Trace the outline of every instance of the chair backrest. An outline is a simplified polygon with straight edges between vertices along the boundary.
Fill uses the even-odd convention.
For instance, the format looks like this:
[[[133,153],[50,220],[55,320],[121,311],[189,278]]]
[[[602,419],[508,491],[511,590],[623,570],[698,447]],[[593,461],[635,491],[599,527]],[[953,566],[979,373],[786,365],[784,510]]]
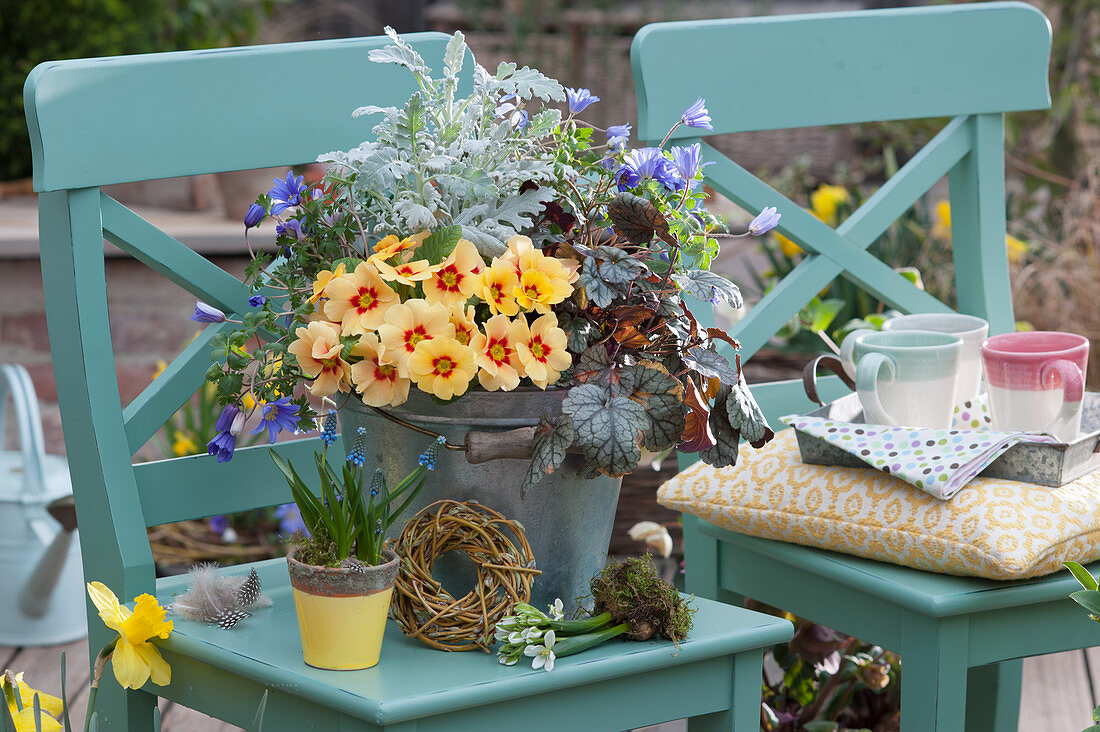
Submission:
[[[264,446],[237,451],[232,462],[220,465],[204,455],[133,465],[132,456],[199,387],[210,364],[210,339],[228,325],[211,325],[130,404],[121,408],[108,316],[103,241],[104,237],[172,282],[228,313],[247,312],[249,291],[240,281],[100,191],[99,186],[122,182],[312,162],[321,153],[353,147],[371,136],[372,118],[351,119],[351,111],[367,103],[400,107],[416,87],[413,78],[401,68],[368,62],[368,51],[390,43],[380,37],[44,63],[33,70],[25,84],[25,106],[32,142],[35,190],[39,192],[40,242],[49,334],[82,540],[86,577],[106,582],[121,598],[154,591],[153,561],[145,529],[153,525],[277,504],[291,499]],[[429,62],[442,58],[448,36],[436,32],[405,36]],[[307,461],[316,439],[279,443],[283,454]]]
[[[1036,9],[1020,1],[725,20],[656,23],[642,28],[634,39],[631,54],[639,107],[638,139],[655,145],[696,97],[705,96],[715,132],[681,126],[672,141],[684,145],[712,134],[912,118],[951,117],[944,129],[834,231],[702,140],[708,185],[751,212],[775,205],[783,215],[778,229],[807,252],[794,270],[752,307],[731,333],[741,342],[743,358],[749,358],[835,277],[842,276],[901,312],[944,311],[949,307],[916,287],[866,249],[942,177],[949,175],[953,253],[959,311],[987,318],[994,333],[1009,331],[1014,325],[1005,242],[1003,113],[1049,107],[1047,75],[1051,36],[1048,20]],[[769,418],[814,408],[797,380],[758,385],[753,390]],[[822,388],[823,395],[839,395],[844,389],[832,378]]]

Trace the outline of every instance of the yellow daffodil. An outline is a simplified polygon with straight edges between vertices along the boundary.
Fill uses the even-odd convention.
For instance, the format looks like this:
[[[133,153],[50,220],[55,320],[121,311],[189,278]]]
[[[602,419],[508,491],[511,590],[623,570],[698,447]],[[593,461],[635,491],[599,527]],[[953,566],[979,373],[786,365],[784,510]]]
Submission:
[[[350,375],[350,365],[342,358],[342,345],[340,341],[340,332],[336,324],[323,321],[312,321],[305,327],[299,327],[296,331],[297,339],[287,348],[288,352],[295,356],[299,366],[305,376],[315,381],[310,388],[312,395],[320,397],[328,396],[338,391],[349,391],[348,382]]]
[[[424,298],[430,302],[438,302],[448,306],[464,303],[476,292],[478,281],[477,275],[484,267],[484,263],[475,246],[467,240],[460,239],[453,252],[440,264],[431,277],[423,282]]]
[[[176,430],[173,435],[174,440],[172,447],[173,453],[178,456],[183,456],[195,454],[199,452],[197,443],[192,437],[183,433],[182,431]]]
[[[463,345],[469,345],[472,338],[478,331],[478,327],[475,316],[475,308],[472,306],[464,306],[460,303],[449,307],[450,315],[450,321],[456,331],[454,337]]]
[[[395,281],[404,285],[413,286],[418,282],[426,281],[432,277],[438,265],[433,266],[426,260],[416,260],[394,266],[384,261],[378,261],[374,262],[380,277],[387,281]]]
[[[498,390],[509,391],[517,388],[520,378],[526,374],[516,351],[516,344],[529,338],[529,331],[525,320],[522,316],[514,321],[503,315],[497,315],[490,318],[484,325],[484,333],[476,333],[471,340],[470,345],[475,354],[475,361],[480,368],[478,379],[483,388],[490,391]]]
[[[166,369],[168,364],[166,360],[162,359],[158,359],[156,362],[156,367],[153,375],[151,380],[156,380]]]
[[[320,271],[317,275],[312,286],[314,294],[309,298],[309,302],[317,302],[322,296],[326,296],[326,287],[332,279],[343,276],[346,272],[345,264],[341,262],[333,271],[325,269]]]
[[[255,408],[257,401],[251,391],[249,392],[242,397],[241,401],[242,411],[250,412]],[[281,366],[281,359],[279,359],[280,368]]]
[[[1013,264],[1022,262],[1029,250],[1029,247],[1027,243],[1009,234],[1006,237],[1006,245],[1008,261]]]
[[[398,406],[407,400],[411,381],[399,375],[395,364],[384,357],[385,348],[374,333],[369,333],[362,336],[351,354],[363,359],[351,366],[351,379],[364,404],[375,407]]]
[[[951,240],[951,214],[950,203],[946,200],[940,200],[935,205],[933,211],[933,226],[930,234],[935,238],[943,240]]]
[[[324,312],[327,319],[341,324],[342,335],[360,335],[372,331],[383,322],[383,313],[388,306],[398,301],[398,296],[381,278],[377,269],[368,262],[360,262],[353,273],[331,278],[326,288],[328,299],[324,306]]]
[[[407,367],[409,359],[420,342],[436,338],[455,339],[455,330],[450,320],[450,310],[439,303],[432,304],[422,299],[410,299],[404,303],[392,306],[385,313],[385,322],[378,327],[379,338],[384,347],[386,359],[397,365],[399,375],[406,378],[410,375]]]
[[[151,594],[142,594],[135,599],[135,606],[133,610],[121,605],[109,588],[99,582],[92,582],[87,585],[89,595],[107,627],[119,633],[111,658],[112,665],[116,679],[124,689],[139,689],[149,680],[160,686],[168,685],[171,679],[171,669],[158,650],[149,640],[156,637],[166,640],[173,628],[172,621],[165,620],[165,611]]]
[[[408,362],[410,376],[420,390],[432,394],[441,399],[447,399],[464,394],[477,371],[473,350],[469,346],[464,346],[453,338],[437,338],[419,342]]]
[[[60,698],[35,690],[23,681],[23,672],[16,674],[7,670],[0,678],[0,687],[14,722],[16,732],[36,732],[33,704],[35,695],[38,695],[41,714],[41,732],[58,732],[64,728],[55,718],[62,714],[64,705]],[[15,697],[16,692],[20,698],[17,705]]]
[[[811,210],[817,218],[830,225],[836,225],[839,204],[850,203],[849,193],[843,187],[827,184],[821,184],[811,195]]]
[[[564,331],[558,327],[556,315],[548,314],[538,318],[532,323],[526,336],[517,342],[516,348],[519,359],[531,381],[542,389],[558,380],[561,372],[571,365],[571,357],[567,350],[567,337]]]
[[[474,294],[486,303],[493,315],[501,314],[514,317],[519,311],[519,307],[513,295],[519,284],[519,279],[514,266],[494,258],[492,265],[484,270],[478,275],[477,286]]]
[[[776,239],[784,256],[790,259],[803,252],[802,248],[792,240],[781,234],[775,233]]]

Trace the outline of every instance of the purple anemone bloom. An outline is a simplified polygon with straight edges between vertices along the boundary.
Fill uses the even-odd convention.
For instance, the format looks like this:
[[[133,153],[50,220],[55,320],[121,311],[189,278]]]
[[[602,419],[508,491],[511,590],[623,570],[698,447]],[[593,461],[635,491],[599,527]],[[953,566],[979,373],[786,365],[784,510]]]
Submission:
[[[222,463],[230,461],[233,455],[236,444],[236,435],[228,431],[219,431],[211,441],[207,443],[208,451],[208,455],[217,455],[217,462]]]
[[[756,237],[774,228],[778,223],[782,215],[778,213],[776,207],[766,207],[749,223],[748,232]]]
[[[624,124],[609,126],[606,131],[607,139],[607,144],[610,149],[619,150],[623,148],[629,139],[631,132],[631,126],[628,122]]]
[[[600,101],[600,98],[591,94],[590,90],[583,88],[579,89],[567,88],[565,91],[567,99],[568,109],[571,114],[578,114],[592,104]]]
[[[271,214],[277,214],[290,207],[299,205],[301,201],[301,194],[305,191],[304,176],[294,176],[293,171],[289,171],[284,179],[274,179],[275,184],[270,190],[268,194],[272,201]]]
[[[295,503],[288,503],[276,507],[275,512],[275,517],[280,519],[279,529],[282,534],[289,535],[299,531],[308,537],[310,533],[301,516],[300,510]]]
[[[695,143],[689,146],[673,147],[671,151],[674,167],[682,178],[687,181],[692,181],[701,168],[714,163],[708,162],[700,164],[701,143]]]
[[[196,322],[205,323],[220,323],[225,322],[226,316],[224,312],[201,301],[196,301],[195,310],[190,319]]]
[[[700,128],[712,131],[714,129],[711,123],[711,119],[705,105],[705,100],[700,97],[682,113],[682,123],[690,127]]]
[[[246,228],[251,228],[257,226],[266,215],[266,211],[263,206],[257,203],[252,203],[249,207],[244,217],[243,222]]]
[[[266,296],[256,294],[249,297],[248,302],[251,307],[259,307],[263,306],[266,302]]]
[[[292,235],[300,242],[304,236],[301,228],[301,221],[298,219],[289,219],[284,223],[280,223],[276,225],[276,235]]]
[[[230,432],[235,420],[240,413],[239,409],[233,403],[224,407],[216,421],[215,428],[218,431]]]
[[[229,520],[227,516],[223,515],[216,515],[209,518],[208,523],[210,530],[219,535],[224,534],[229,527]]]
[[[652,147],[630,150],[618,172],[618,185],[620,192],[636,187],[643,179],[652,178],[663,184],[668,190],[677,190],[682,188],[684,183],[679,177],[674,167],[660,148]]]
[[[260,424],[250,434],[259,434],[266,428],[268,432],[269,443],[274,444],[278,433],[283,430],[293,431],[297,427],[298,421],[297,412],[301,409],[299,405],[290,403],[290,397],[285,397],[263,405]]]

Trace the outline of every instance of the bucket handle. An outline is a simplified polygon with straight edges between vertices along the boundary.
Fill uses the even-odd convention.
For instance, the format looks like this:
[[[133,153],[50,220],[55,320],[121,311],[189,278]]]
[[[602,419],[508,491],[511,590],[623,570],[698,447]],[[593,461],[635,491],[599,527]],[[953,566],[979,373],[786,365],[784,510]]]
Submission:
[[[20,364],[5,364],[0,367],[0,435],[2,432],[7,410],[7,398],[10,393],[13,402],[23,462],[24,499],[31,494],[41,494],[45,492],[44,481],[44,440],[38,403],[33,383],[27,370]]]
[[[437,438],[443,438],[443,446],[448,450],[465,452],[467,461],[471,464],[479,464],[498,459],[528,459],[532,457],[537,428],[533,426],[498,432],[482,431],[471,431],[467,433],[463,444],[454,444],[447,441],[443,435],[400,418],[378,407],[370,407],[379,415],[411,430]]]

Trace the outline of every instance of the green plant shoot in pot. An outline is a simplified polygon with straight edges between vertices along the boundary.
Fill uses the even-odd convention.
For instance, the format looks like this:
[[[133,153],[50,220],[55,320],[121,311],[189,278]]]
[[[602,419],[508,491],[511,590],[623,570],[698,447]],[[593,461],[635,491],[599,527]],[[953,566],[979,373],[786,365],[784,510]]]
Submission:
[[[386,618],[400,561],[395,553],[384,547],[385,532],[423,488],[427,472],[434,469],[442,438],[436,441],[419,457],[419,465],[391,489],[380,469],[376,471],[367,492],[363,490],[364,428],[359,428],[355,443],[339,473],[327,462],[327,449],[336,439],[336,411],[330,409],[320,432],[325,449],[314,454],[320,493],[308,486],[292,465],[271,451],[272,458],[287,480],[309,535],[287,558],[306,664],[320,668],[341,670],[366,669],[378,663]]]

